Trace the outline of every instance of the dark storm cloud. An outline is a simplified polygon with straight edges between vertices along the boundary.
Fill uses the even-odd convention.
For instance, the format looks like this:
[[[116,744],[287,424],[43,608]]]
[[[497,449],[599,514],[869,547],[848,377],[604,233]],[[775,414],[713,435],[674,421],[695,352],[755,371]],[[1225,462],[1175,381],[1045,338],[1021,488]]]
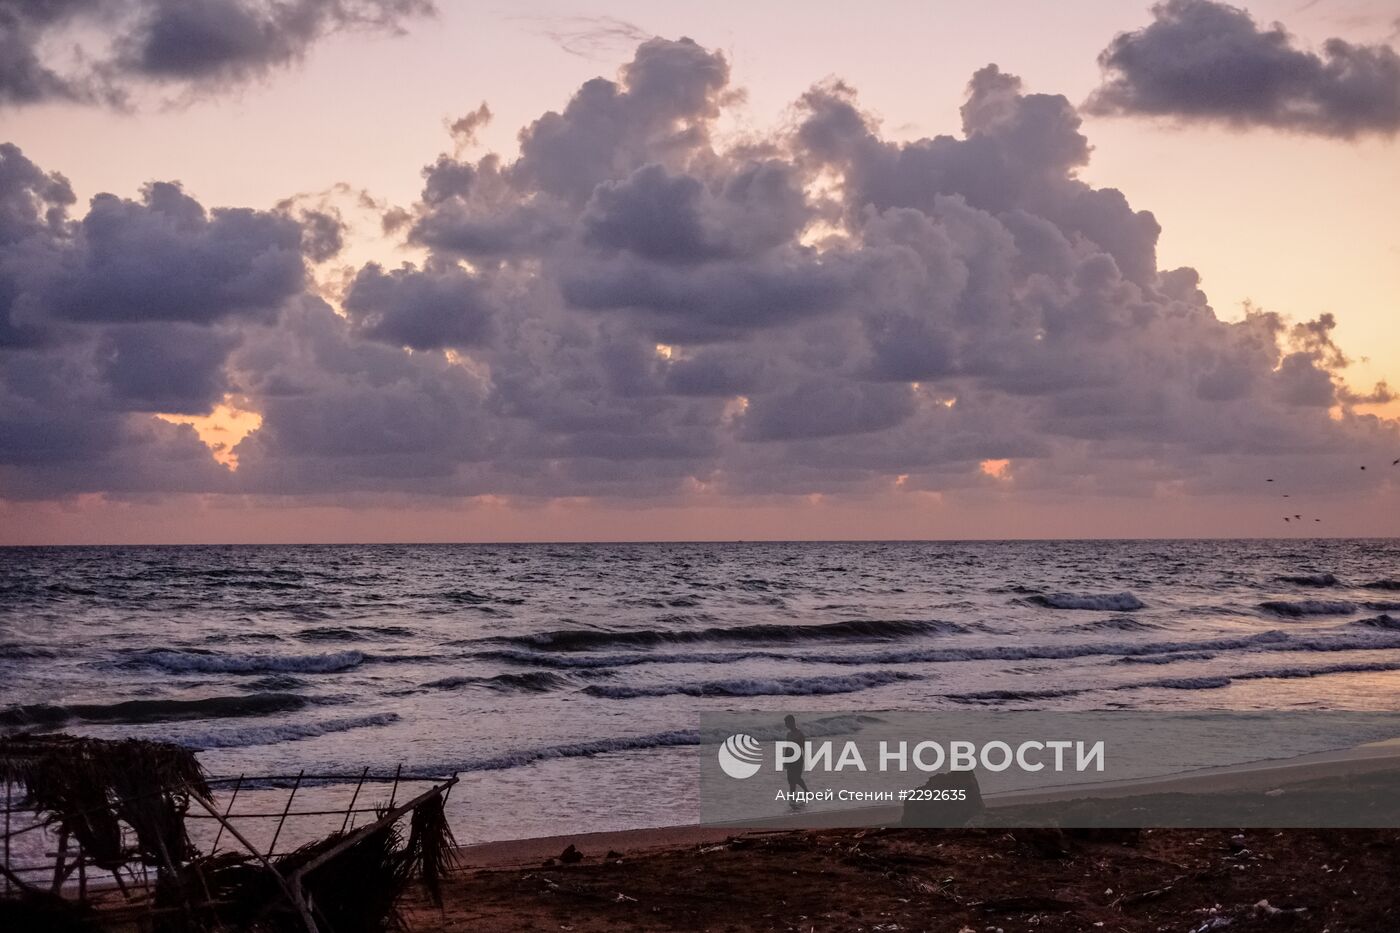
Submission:
[[[1028,92],[1019,79],[989,65],[970,79],[960,133],[904,142],[888,139],[848,86],[828,81],[802,96],[788,128],[726,148],[713,126],[735,94],[724,57],[690,42],[648,39],[615,79],[590,80],[561,108],[525,126],[517,159],[470,153],[464,125],[424,170],[419,201],[384,213],[384,226],[426,256],[397,268],[369,262],[335,282],[312,282],[308,269],[340,252],[344,223],[315,197],[291,198],[270,212],[205,208],[174,185],[151,185],[137,201],[101,196],[76,220],[66,181],[0,149],[0,299],[9,309],[0,368],[0,491],[12,496],[197,489],[294,496],[505,495],[673,499],[694,491],[733,496],[960,490],[987,486],[1055,497],[1077,492],[1149,495],[1158,488],[1237,488],[1252,464],[1299,460],[1319,483],[1400,441],[1395,424],[1357,409],[1390,393],[1349,388],[1330,315],[1297,324],[1252,307],[1240,321],[1217,317],[1194,270],[1158,268],[1158,221],[1117,189],[1093,187],[1079,177],[1092,152],[1076,111],[1063,96]],[[202,413],[223,399],[262,415],[262,425],[237,445],[238,472],[197,461],[198,440],[146,412]],[[1002,480],[984,474],[982,460],[1011,460]]]
[[[1168,0],[1153,7],[1154,21],[1139,31],[1120,34],[1099,56],[1105,79],[1086,104],[1090,113],[1159,116],[1188,121],[1214,121],[1237,127],[1257,126],[1348,139],[1370,134],[1392,136],[1400,131],[1400,54],[1387,45],[1357,45],[1338,38],[1328,39],[1317,53],[1300,47],[1280,23],[1262,29],[1245,10],[1213,0]]]
[[[253,79],[300,60],[317,41],[334,32],[352,28],[396,32],[405,20],[434,12],[429,0],[95,0],[0,0],[0,104],[28,104],[56,100],[123,105],[134,87],[144,82],[199,89],[218,88]],[[85,67],[70,67],[47,60],[50,48],[76,45]],[[108,37],[106,45],[90,46],[94,34]]]

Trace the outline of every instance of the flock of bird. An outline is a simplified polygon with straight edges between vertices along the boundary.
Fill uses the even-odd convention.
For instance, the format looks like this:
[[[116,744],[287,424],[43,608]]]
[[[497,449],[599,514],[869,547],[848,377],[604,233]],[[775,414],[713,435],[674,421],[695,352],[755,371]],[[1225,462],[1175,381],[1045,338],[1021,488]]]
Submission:
[[[1283,516],[1283,521],[1287,523],[1294,521],[1302,521],[1304,516],[1296,513],[1291,516],[1287,515]],[[1400,466],[1400,456],[1391,462],[1392,467]],[[1264,482],[1271,483],[1276,482],[1273,478],[1267,478]],[[1322,518],[1312,517],[1313,522],[1321,522]],[[1363,471],[1367,470],[1367,465],[1360,465],[1359,469]],[[1290,498],[1291,494],[1283,493],[1282,498]]]

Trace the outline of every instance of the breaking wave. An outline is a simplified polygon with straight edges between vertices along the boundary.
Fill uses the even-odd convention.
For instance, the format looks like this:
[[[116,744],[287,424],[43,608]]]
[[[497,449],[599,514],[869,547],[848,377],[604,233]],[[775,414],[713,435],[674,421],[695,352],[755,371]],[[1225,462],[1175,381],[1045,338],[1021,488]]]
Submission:
[[[699,697],[808,696],[851,693],[900,681],[925,679],[921,675],[889,671],[873,671],[847,675],[804,678],[750,678],[692,683],[672,683],[636,686],[614,685],[592,685],[584,688],[584,692],[594,696],[615,699],[680,695]]]
[[[194,650],[153,649],[139,652],[129,657],[125,663],[130,666],[154,668],[173,673],[218,673],[241,674],[302,673],[331,673],[345,671],[357,667],[367,659],[360,651],[343,651],[325,654],[300,655],[224,654]]]
[[[1131,591],[1113,594],[1040,594],[1028,597],[1026,601],[1046,608],[1068,610],[1132,611],[1145,608],[1144,604]]]

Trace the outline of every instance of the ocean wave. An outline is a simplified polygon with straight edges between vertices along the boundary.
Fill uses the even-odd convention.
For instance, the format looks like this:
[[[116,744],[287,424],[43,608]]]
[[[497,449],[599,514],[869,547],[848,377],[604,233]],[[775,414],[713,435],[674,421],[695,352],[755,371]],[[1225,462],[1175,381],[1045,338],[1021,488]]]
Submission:
[[[640,652],[600,655],[569,655],[513,649],[501,649],[476,653],[471,657],[565,670],[576,669],[624,668],[639,664],[728,664],[751,660],[773,660],[787,662],[866,666],[996,661],[1070,660],[1098,656],[1118,656],[1123,660],[1189,652],[1274,651],[1323,652],[1400,648],[1400,638],[1386,638],[1379,633],[1301,637],[1278,629],[1248,635],[1175,641],[1103,641],[1057,644],[970,646],[939,648],[902,648],[897,650],[850,652],[781,652],[754,650],[726,652]]]
[[[624,668],[639,664],[655,663],[660,664],[690,663],[703,664],[727,664],[750,659],[791,659],[802,660],[801,656],[779,654],[769,651],[754,650],[742,651],[666,653],[662,652],[634,652],[618,654],[601,654],[581,653],[571,654],[553,653],[516,648],[503,648],[470,653],[468,657],[478,660],[489,660],[567,670],[596,670],[608,668]]]
[[[290,723],[252,727],[243,729],[231,729],[173,738],[178,744],[199,750],[248,747],[298,741],[330,734],[392,724],[401,717],[391,712],[354,717],[336,718],[306,723]]]
[[[1316,573],[1306,574],[1280,575],[1275,577],[1276,581],[1302,586],[1321,587],[1331,587],[1341,585],[1339,580],[1333,573]]]
[[[408,637],[414,634],[408,627],[387,625],[385,626],[326,626],[304,629],[296,633],[296,638],[308,641],[353,641],[377,638],[398,637]]]
[[[1065,631],[1077,631],[1090,632],[1105,631],[1138,632],[1161,630],[1161,625],[1130,617],[1117,616],[1104,619],[1083,623],[1068,627]]]
[[[1355,603],[1338,600],[1301,600],[1297,601],[1275,600],[1260,603],[1260,608],[1275,615],[1294,618],[1316,615],[1341,615],[1350,614],[1357,611],[1358,607]]]
[[[930,634],[952,634],[966,632],[966,628],[956,623],[939,620],[847,620],[838,622],[808,625],[771,623],[729,627],[710,627],[692,630],[662,630],[648,629],[626,630],[572,629],[499,637],[482,640],[542,650],[570,652],[612,647],[643,647],[679,644],[729,642],[782,644],[824,640],[885,641]]]
[[[0,642],[0,660],[52,659],[60,656],[60,652],[54,648],[18,642]]]
[[[470,605],[480,605],[488,603],[496,603],[506,605],[521,605],[525,600],[520,597],[497,597],[467,589],[446,591],[437,594],[440,598],[450,601]]]
[[[1068,610],[1132,611],[1146,607],[1131,591],[1113,594],[1072,594],[1068,593],[1048,594],[1040,594],[1028,597],[1026,601],[1046,608]]]
[[[366,655],[357,651],[343,651],[325,654],[302,655],[222,654],[193,650],[152,649],[139,652],[128,658],[125,663],[130,666],[155,668],[174,673],[218,673],[241,674],[300,673],[332,673],[344,671],[357,667],[366,660]]]
[[[945,699],[964,704],[1015,702],[1020,701],[1054,699],[1077,695],[1091,688],[1045,688],[1023,690],[1009,689],[978,691],[945,695]]]
[[[584,688],[584,692],[597,697],[617,699],[679,695],[698,697],[810,696],[850,693],[903,681],[924,679],[922,675],[890,671],[872,671],[848,675],[801,678],[744,678],[727,680],[631,686],[621,685],[592,685]]]
[[[1387,614],[1383,614],[1379,616],[1356,620],[1346,623],[1346,626],[1389,631],[1400,631],[1400,620]]]
[[[1129,656],[1116,659],[1115,664],[1166,665],[1183,661],[1204,660],[1210,660],[1216,657],[1215,652],[1201,651],[1194,651],[1159,655]]]
[[[1400,670],[1400,662],[1350,662],[1310,667],[1301,667],[1279,668],[1247,672],[1231,675],[1234,680],[1274,679],[1288,679],[1307,678],[1337,674],[1379,672],[1388,672]]]
[[[1362,586],[1369,589],[1375,589],[1393,591],[1400,591],[1400,580],[1392,579],[1382,579],[1362,584]]]
[[[0,709],[0,727],[24,728],[35,727],[49,727],[72,722],[103,723],[146,723],[262,716],[301,709],[309,702],[300,695],[283,693],[262,693],[253,695],[213,697],[189,700],[172,699],[119,701],[113,703],[33,704]]]
[[[848,664],[939,663],[965,661],[997,661],[1064,660],[1107,655],[1130,657],[1198,651],[1221,651],[1262,648],[1276,649],[1291,641],[1287,632],[1275,630],[1244,636],[1186,641],[1140,642],[1090,642],[1055,645],[1009,645],[955,648],[822,656],[804,655],[787,656],[791,660],[819,660],[825,663]]]
[[[1217,689],[1229,686],[1235,678],[1224,675],[1214,676],[1182,677],[1178,678],[1165,678],[1144,684],[1125,685],[1122,689],[1140,689],[1147,686],[1168,689],[1194,690],[1199,689]]]
[[[515,673],[505,673],[488,677],[477,677],[465,676],[444,678],[424,684],[424,689],[449,690],[465,687],[478,687],[505,692],[544,692],[568,686],[571,682],[561,675],[546,671],[531,671]]]
[[[1300,679],[1351,673],[1400,672],[1400,662],[1379,661],[1375,662],[1346,662],[1314,666],[1277,667],[1228,673],[1164,678],[1094,686],[1055,688],[1003,689],[951,694],[945,698],[963,704],[989,704],[1063,698],[1097,692],[1119,692],[1149,689],[1184,690],[1223,689],[1241,681]]]

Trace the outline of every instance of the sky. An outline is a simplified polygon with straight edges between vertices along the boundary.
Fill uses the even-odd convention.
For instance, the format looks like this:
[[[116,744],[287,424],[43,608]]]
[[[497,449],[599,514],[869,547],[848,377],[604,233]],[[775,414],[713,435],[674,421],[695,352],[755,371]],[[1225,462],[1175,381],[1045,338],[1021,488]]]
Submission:
[[[1394,535],[1400,508],[1400,407],[1385,382],[1400,384],[1400,158],[1400,11],[1388,0],[1013,3],[767,4],[467,4],[410,0],[200,0],[75,0],[43,5],[0,2],[0,543]]]

